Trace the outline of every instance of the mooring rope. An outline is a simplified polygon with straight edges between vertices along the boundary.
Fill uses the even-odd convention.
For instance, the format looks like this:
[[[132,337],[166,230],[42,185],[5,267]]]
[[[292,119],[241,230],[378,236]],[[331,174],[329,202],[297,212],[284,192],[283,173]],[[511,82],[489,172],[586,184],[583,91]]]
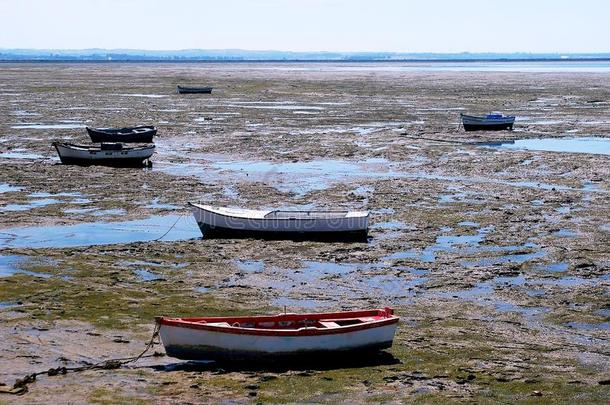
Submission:
[[[117,369],[127,364],[136,362],[142,358],[147,357],[160,357],[165,355],[159,352],[154,352],[153,354],[144,356],[155,344],[160,344],[158,338],[160,325],[157,324],[150,339],[145,348],[139,355],[132,357],[104,360],[93,364],[76,367],[65,367],[63,366],[29,374],[20,379],[16,380],[12,387],[0,384],[0,393],[18,395],[22,395],[28,392],[28,385],[35,382],[38,376],[45,374],[49,376],[64,375],[70,372],[80,372],[90,370],[108,370]]]
[[[164,237],[175,227],[178,222],[185,214],[183,212],[176,220],[172,226],[161,236],[158,238],[152,240],[154,241],[158,241],[162,239]]]

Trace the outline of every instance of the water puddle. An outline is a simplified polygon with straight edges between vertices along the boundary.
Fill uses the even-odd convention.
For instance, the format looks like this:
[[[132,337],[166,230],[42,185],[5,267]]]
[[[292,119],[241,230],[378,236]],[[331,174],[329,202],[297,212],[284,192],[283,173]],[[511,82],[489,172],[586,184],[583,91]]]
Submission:
[[[394,164],[385,159],[375,158],[362,161],[325,160],[317,160],[305,162],[283,162],[279,163],[268,161],[212,161],[209,166],[195,163],[183,164],[158,164],[159,170],[175,175],[193,175],[204,181],[219,180],[231,182],[237,179],[271,184],[281,192],[293,192],[299,195],[303,195],[313,191],[317,191],[327,189],[331,183],[337,183],[359,178],[389,178],[402,176],[402,174],[396,171]]]
[[[553,236],[560,237],[570,237],[568,238],[576,237],[577,235],[577,233],[571,230],[567,229],[561,229],[553,233]]]
[[[535,251],[530,253],[518,253],[502,255],[503,256],[486,257],[473,260],[465,260],[461,262],[461,265],[465,267],[483,267],[497,265],[506,263],[519,264],[534,260],[539,258],[543,258],[547,253],[540,251]],[[520,250],[529,246],[523,245],[521,246],[517,246],[497,247],[500,249],[513,250]]]
[[[58,123],[54,124],[42,123],[21,123],[11,126],[11,128],[16,129],[72,129],[85,128],[87,125],[80,123],[69,123]]]
[[[8,204],[4,206],[0,207],[0,211],[5,212],[9,212],[28,211],[32,209],[43,207],[56,204],[62,203],[62,201],[55,199],[37,199],[39,200],[34,200],[26,204]]]
[[[151,271],[144,269],[137,269],[133,270],[133,272],[140,281],[144,282],[157,281],[165,281],[165,279],[159,275]]]
[[[499,312],[507,312],[518,313],[522,315],[530,318],[536,316],[549,312],[549,308],[544,307],[530,306],[522,306],[507,302],[503,302],[499,301],[494,304],[495,309]]]
[[[12,255],[0,255],[0,277],[8,277],[17,274],[22,274],[31,276],[36,277],[45,278],[49,278],[53,276],[47,273],[42,273],[29,271],[21,269],[19,265],[23,264],[29,260],[26,256]]]
[[[566,327],[575,329],[588,331],[599,330],[610,330],[610,322],[595,323],[573,322],[569,322],[565,324]]]
[[[133,93],[127,93],[129,94],[118,94],[118,96],[125,97],[130,97],[149,98],[163,98],[168,97],[168,95],[154,94]]]
[[[93,212],[93,216],[99,217],[106,216],[120,216],[125,214],[126,213],[125,209],[121,208],[117,208],[115,209],[96,210]]]
[[[149,204],[143,206],[144,208],[157,209],[174,210],[182,208],[182,207],[176,205],[164,203],[160,203],[160,198],[157,197],[152,200]]]
[[[412,259],[418,261],[430,263],[436,261],[437,254],[441,252],[452,252],[470,247],[472,249],[476,248],[484,239],[487,233],[491,231],[492,227],[485,227],[477,230],[477,233],[473,235],[441,235],[436,238],[435,244],[427,247],[422,250],[412,250],[397,252],[387,256],[382,259],[384,261],[393,260]],[[440,231],[448,232],[452,229],[444,229]]]
[[[369,227],[372,229],[393,230],[402,230],[406,228],[406,224],[405,223],[401,221],[393,220],[394,221],[379,222],[375,223]]]
[[[45,157],[39,154],[29,152],[25,149],[21,149],[13,149],[7,152],[0,153],[0,158],[11,159],[44,159]]]
[[[573,138],[551,138],[529,139],[524,139],[502,142],[499,144],[488,145],[492,147],[504,149],[531,150],[557,152],[582,153],[599,154],[610,155],[610,138],[594,137],[575,137]]]
[[[22,189],[22,187],[16,186],[11,185],[7,183],[0,183],[0,193],[15,192],[21,191]]]
[[[539,265],[535,267],[536,270],[540,270],[545,271],[557,273],[559,272],[563,272],[568,271],[569,267],[568,263],[562,262],[558,263],[554,263],[543,265]]]
[[[90,199],[80,198],[74,198],[69,201],[65,201],[65,197],[78,197],[83,196],[77,192],[72,193],[62,192],[58,193],[38,192],[34,193],[28,194],[28,197],[35,199],[29,201],[28,203],[20,204],[13,203],[0,207],[0,211],[7,212],[28,211],[37,208],[45,207],[51,205],[68,203],[75,204],[85,204],[90,202]]]
[[[63,211],[64,213],[77,214],[85,214],[94,212],[100,209],[96,208],[70,208],[68,209],[64,209]]]
[[[326,109],[325,107],[319,106],[299,105],[292,102],[235,102],[224,107],[235,108],[264,109],[291,110],[308,110],[321,111]]]
[[[72,225],[18,227],[5,229],[0,229],[0,248],[57,248],[96,245],[129,243],[151,241],[160,237],[174,225],[170,232],[160,240],[165,241],[185,240],[202,237],[199,229],[192,216],[178,215],[168,215],[164,216],[154,216],[144,219],[119,222],[95,222]]]
[[[264,261],[259,260],[238,260],[234,263],[240,272],[249,273],[262,273],[265,267]]]
[[[610,190],[602,189],[578,188],[561,185],[531,181],[513,181],[481,177],[453,176],[422,172],[405,172],[405,168],[418,166],[422,162],[395,162],[382,158],[374,158],[363,160],[345,160],[321,159],[303,162],[285,162],[233,160],[231,156],[207,154],[203,155],[191,155],[191,160],[202,162],[181,163],[162,161],[156,161],[154,169],[173,175],[184,176],[194,176],[205,182],[217,182],[232,183],[238,181],[261,182],[272,186],[282,192],[292,192],[301,197],[310,192],[324,190],[337,183],[345,183],[367,178],[382,179],[403,178],[442,181],[454,183],[458,182],[480,184],[496,184],[504,186],[545,190],[559,190],[583,192],[610,193]],[[159,140],[159,153],[176,154],[176,150],[172,150],[171,145],[165,145]]]

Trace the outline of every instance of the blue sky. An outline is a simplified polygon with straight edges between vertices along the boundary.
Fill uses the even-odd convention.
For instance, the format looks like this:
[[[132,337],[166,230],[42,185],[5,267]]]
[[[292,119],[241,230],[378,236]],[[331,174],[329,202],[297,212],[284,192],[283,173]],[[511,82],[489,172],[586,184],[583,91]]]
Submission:
[[[476,0],[259,0],[165,0],[0,0],[0,48],[53,48],[57,49],[102,48],[154,49],[159,50],[190,49],[232,49],[310,51],[487,52],[610,52],[610,0],[512,0],[508,1]]]

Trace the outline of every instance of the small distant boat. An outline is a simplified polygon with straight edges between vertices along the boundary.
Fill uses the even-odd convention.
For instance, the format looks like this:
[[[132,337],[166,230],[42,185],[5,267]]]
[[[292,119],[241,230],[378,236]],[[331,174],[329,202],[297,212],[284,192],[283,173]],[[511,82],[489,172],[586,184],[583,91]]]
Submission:
[[[322,237],[332,235],[338,236],[345,235],[366,237],[369,218],[369,211],[294,211],[272,210],[255,210],[235,208],[217,207],[190,203],[195,218],[202,232],[206,237],[208,233],[220,233],[243,234],[247,236],[259,236],[263,237],[288,235],[293,236],[317,235]]]
[[[391,347],[399,319],[390,308],[372,310],[308,314],[285,314],[265,316],[217,317],[183,318],[157,317],[155,321],[159,327],[159,334],[168,356],[186,360],[252,360],[273,362],[288,358],[292,359],[302,357],[309,359],[319,356],[323,359],[335,355],[353,354],[355,352],[372,352]]]
[[[473,116],[461,114],[461,118],[465,131],[490,130],[512,130],[515,120],[515,116],[505,116],[501,114],[489,114],[485,116]]]
[[[151,157],[155,150],[155,145],[149,145],[126,147],[120,143],[102,143],[99,145],[80,145],[65,143],[54,142],[53,145],[56,149],[60,159],[63,164],[70,164],[86,166],[93,165],[100,165],[122,167],[134,167],[143,166],[145,161]]]
[[[142,143],[153,143],[153,136],[157,134],[157,129],[153,126],[134,126],[136,127],[113,128],[95,128],[85,127],[90,137],[92,142],[96,143],[107,142]]]
[[[208,94],[212,92],[213,88],[214,87],[189,87],[177,85],[177,92],[180,94]]]

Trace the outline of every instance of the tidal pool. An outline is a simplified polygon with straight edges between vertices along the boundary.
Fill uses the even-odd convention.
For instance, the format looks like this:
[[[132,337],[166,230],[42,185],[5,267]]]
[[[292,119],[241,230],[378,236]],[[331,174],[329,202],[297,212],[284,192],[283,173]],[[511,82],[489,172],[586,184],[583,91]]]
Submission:
[[[610,138],[596,137],[570,137],[568,138],[552,138],[522,139],[511,141],[501,142],[500,144],[486,145],[489,147],[504,149],[530,150],[558,152],[581,153],[610,155]]]
[[[167,215],[165,216],[153,216],[145,219],[117,222],[94,222],[69,225],[35,226],[0,229],[0,248],[56,248],[112,244],[118,244],[149,241],[159,238],[175,224],[171,231],[160,240],[165,241],[171,241],[193,239],[201,236],[198,226],[191,215]]]
[[[7,277],[11,276],[15,274],[23,274],[33,276],[35,277],[48,278],[52,277],[52,275],[47,273],[42,273],[29,271],[21,269],[19,266],[29,260],[27,256],[15,255],[0,255],[0,277]]]

